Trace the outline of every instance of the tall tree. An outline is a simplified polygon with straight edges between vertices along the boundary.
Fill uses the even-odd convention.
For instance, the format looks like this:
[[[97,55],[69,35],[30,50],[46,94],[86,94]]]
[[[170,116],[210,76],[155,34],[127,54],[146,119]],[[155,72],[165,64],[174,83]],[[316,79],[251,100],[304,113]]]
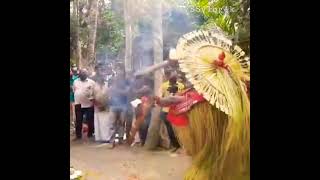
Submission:
[[[85,66],[91,70],[93,70],[94,65],[95,61],[95,44],[96,40],[97,24],[99,8],[99,0],[90,0],[89,19],[88,27],[89,27],[88,46],[88,58]]]
[[[133,66],[132,57],[132,45],[133,41],[132,26],[133,22],[132,21],[131,10],[132,0],[125,0],[123,6],[124,4],[124,10],[125,28],[125,35],[126,33],[125,40],[125,66],[126,72],[127,72],[131,71]]]
[[[152,5],[153,12],[151,12],[152,19],[153,41],[154,63],[155,64],[161,63],[163,60],[163,43],[162,22],[162,0],[149,0]],[[145,145],[147,149],[152,149],[156,148],[159,143],[160,139],[160,108],[161,107],[157,106],[153,109],[150,125],[148,132],[147,140]],[[158,70],[154,74],[154,94],[159,97],[161,97],[161,84],[163,80],[162,77],[162,72]]]
[[[92,0],[70,0],[70,56],[73,63],[77,63],[81,67],[88,67],[90,64],[91,68],[95,62],[95,58],[97,53],[101,60],[106,60],[109,58],[114,58],[119,54],[120,50],[124,48],[124,27],[122,15],[118,13],[114,13],[114,11],[111,7],[110,1],[104,0],[96,0],[97,3],[92,2]],[[95,4],[98,4],[98,8],[96,16],[93,16],[92,10],[96,10]],[[91,19],[97,16],[97,24]],[[96,30],[95,37],[94,36],[94,30]],[[91,56],[91,61],[89,57],[89,56]]]
[[[75,28],[75,34],[76,48],[76,52],[75,56],[76,64],[80,66],[80,67],[82,66],[81,61],[82,61],[81,58],[82,58],[81,51],[80,37],[79,28],[79,0],[74,0],[73,2],[74,4],[73,15],[75,18],[76,23]]]
[[[96,39],[96,45],[95,49],[97,56],[96,61],[107,61],[111,59],[119,59],[119,58],[123,60],[125,58],[120,58],[124,53],[125,40],[124,19],[122,15],[114,10],[109,3],[107,4],[100,3],[99,7],[100,11],[99,13],[98,20]]]

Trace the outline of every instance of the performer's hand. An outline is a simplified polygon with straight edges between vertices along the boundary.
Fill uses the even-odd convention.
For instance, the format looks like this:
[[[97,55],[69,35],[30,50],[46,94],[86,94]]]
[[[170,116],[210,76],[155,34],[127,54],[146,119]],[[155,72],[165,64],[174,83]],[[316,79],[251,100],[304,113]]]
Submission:
[[[157,96],[154,96],[153,99],[156,104],[160,104],[160,100],[161,98]]]
[[[152,90],[147,86],[145,85],[140,89],[139,88],[138,93],[143,94],[147,93]]]

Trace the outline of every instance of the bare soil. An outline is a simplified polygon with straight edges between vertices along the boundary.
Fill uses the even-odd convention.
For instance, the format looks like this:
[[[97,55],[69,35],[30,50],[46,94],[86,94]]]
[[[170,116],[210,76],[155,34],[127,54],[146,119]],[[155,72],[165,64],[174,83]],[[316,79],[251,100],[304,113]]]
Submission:
[[[86,180],[182,180],[185,172],[190,164],[190,157],[181,154],[177,155],[164,150],[151,151],[147,151],[140,147],[130,147],[123,145],[119,145],[112,149],[105,146],[99,147],[97,143],[92,142],[84,143],[79,141],[77,142],[70,142],[71,149],[70,150],[70,162],[73,167],[85,173]]]

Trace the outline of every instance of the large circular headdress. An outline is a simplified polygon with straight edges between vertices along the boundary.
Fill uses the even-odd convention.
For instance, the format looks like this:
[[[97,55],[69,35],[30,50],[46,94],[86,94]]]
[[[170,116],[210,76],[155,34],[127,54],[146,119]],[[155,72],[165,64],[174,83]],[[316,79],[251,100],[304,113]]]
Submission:
[[[248,57],[246,57],[244,51],[238,46],[234,46],[231,40],[219,30],[205,31],[200,30],[191,32],[184,35],[179,40],[176,49],[170,52],[170,58],[178,60],[181,70],[186,74],[186,78],[193,84],[195,89],[205,97],[205,99],[222,111],[229,115],[231,113],[233,100],[232,96],[238,95],[232,90],[227,90],[233,84],[237,84],[238,80],[250,81],[250,62]]]

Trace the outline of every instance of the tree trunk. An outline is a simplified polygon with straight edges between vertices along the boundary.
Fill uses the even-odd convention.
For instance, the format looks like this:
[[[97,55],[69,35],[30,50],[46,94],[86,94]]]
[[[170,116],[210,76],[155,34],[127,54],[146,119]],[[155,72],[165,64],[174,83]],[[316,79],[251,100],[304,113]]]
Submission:
[[[152,20],[153,38],[153,44],[154,60],[154,64],[162,63],[163,59],[163,45],[162,24],[162,1],[160,0],[161,1],[150,0],[151,6],[153,6],[153,12],[150,12],[152,16],[153,22]],[[145,148],[151,150],[151,149],[155,149],[159,144],[160,140],[160,107],[158,106],[153,109],[152,113],[152,117],[149,128],[148,133],[147,139],[145,144]],[[160,97],[161,96],[161,92],[162,74],[159,70],[154,73],[154,93],[155,95]]]
[[[75,57],[77,58],[75,58],[77,66],[80,67],[82,66],[81,61],[82,63],[81,57],[82,59],[81,52],[81,47],[80,40],[79,29],[80,25],[79,20],[80,20],[79,15],[79,0],[75,0],[74,3],[74,15],[76,18],[76,29],[75,27],[76,35],[76,52]]]
[[[130,7],[132,3],[132,0],[128,0],[124,1],[124,9],[125,27],[125,48],[125,68],[126,72],[128,72],[132,70],[132,27],[131,16]]]
[[[87,61],[85,65],[89,70],[93,70],[94,69],[95,59],[95,44],[96,38],[97,24],[99,5],[98,7],[99,1],[100,0],[91,0],[90,5],[91,3],[91,6],[89,12],[89,22],[88,26],[89,28],[88,47],[88,57]]]

